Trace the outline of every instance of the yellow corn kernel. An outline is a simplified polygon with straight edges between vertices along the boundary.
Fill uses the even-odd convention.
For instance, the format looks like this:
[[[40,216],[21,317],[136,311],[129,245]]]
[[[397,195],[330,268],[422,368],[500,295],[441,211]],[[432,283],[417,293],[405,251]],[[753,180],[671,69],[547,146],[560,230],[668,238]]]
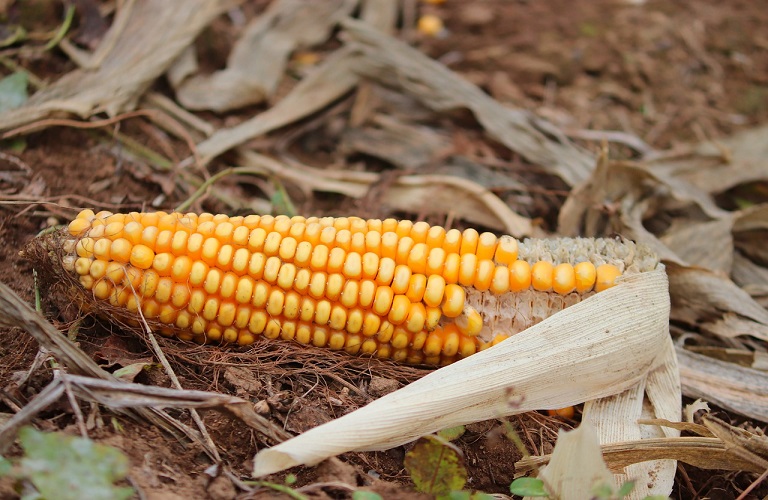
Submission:
[[[615,279],[621,275],[621,272],[618,267],[610,264],[603,264],[598,266],[596,270],[595,291],[600,292],[615,285]]]
[[[530,265],[528,262],[521,260],[516,260],[510,267],[510,291],[515,292],[519,292],[530,288],[532,281],[532,270]]]
[[[551,262],[545,261],[537,261],[531,268],[531,283],[533,288],[538,291],[548,291],[552,290],[554,274],[554,266]]]
[[[580,262],[574,266],[575,280],[576,291],[579,293],[585,293],[591,291],[594,286],[596,279],[596,269],[593,263],[587,261],[585,262]]]
[[[508,292],[510,288],[510,273],[508,267],[504,266],[496,266],[493,273],[493,277],[490,286],[491,292],[495,294],[502,294]]]
[[[553,274],[553,290],[557,293],[563,295],[570,293],[576,289],[576,277],[574,267],[570,264],[564,263],[555,266]]]
[[[443,297],[443,301],[441,305],[443,314],[449,318],[454,318],[459,316],[463,312],[464,308],[466,294],[464,288],[455,284],[447,284],[445,287]]]

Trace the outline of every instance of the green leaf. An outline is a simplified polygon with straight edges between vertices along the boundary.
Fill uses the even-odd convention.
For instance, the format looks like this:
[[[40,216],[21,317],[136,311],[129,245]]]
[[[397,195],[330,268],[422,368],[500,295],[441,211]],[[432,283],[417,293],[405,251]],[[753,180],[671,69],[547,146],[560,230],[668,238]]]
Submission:
[[[464,466],[460,450],[454,445],[437,436],[430,435],[421,438],[416,444],[413,449],[406,454],[404,465],[411,477],[418,491],[436,496],[444,496],[455,490],[461,490],[467,481],[467,472]]]
[[[290,473],[285,477],[284,481],[286,485],[292,485],[296,483],[298,479],[296,475],[292,473]]]
[[[70,436],[60,433],[42,433],[30,427],[24,427],[19,433],[19,439],[25,454],[21,461],[21,475],[29,479],[38,491],[41,498],[64,500],[75,500],[85,498],[93,500],[128,499],[133,493],[132,488],[114,486],[114,482],[124,479],[127,475],[129,468],[128,458],[117,449],[96,443],[89,439]]]
[[[612,485],[605,483],[601,483],[593,486],[592,491],[595,498],[609,500],[613,495],[613,489]]]
[[[471,492],[462,490],[463,491],[452,491],[447,495],[438,497],[439,500],[471,500]]]
[[[28,97],[27,92],[28,76],[26,72],[22,71],[18,71],[0,80],[0,113],[19,107],[25,103]]]
[[[11,472],[12,468],[12,464],[9,460],[4,457],[0,456],[0,477],[2,477],[7,475]]]
[[[462,425],[457,426],[441,430],[437,433],[440,437],[449,441],[453,441],[461,437],[465,433],[466,427]]]
[[[357,490],[353,492],[352,496],[352,500],[383,500],[383,498],[378,494],[374,492]]]
[[[630,480],[629,480],[622,484],[617,493],[618,498],[620,499],[630,494],[630,492],[634,489],[635,483],[634,481]]]
[[[515,495],[521,496],[542,497],[549,497],[549,494],[545,490],[543,481],[537,478],[521,477],[513,481],[510,486],[510,492]]]

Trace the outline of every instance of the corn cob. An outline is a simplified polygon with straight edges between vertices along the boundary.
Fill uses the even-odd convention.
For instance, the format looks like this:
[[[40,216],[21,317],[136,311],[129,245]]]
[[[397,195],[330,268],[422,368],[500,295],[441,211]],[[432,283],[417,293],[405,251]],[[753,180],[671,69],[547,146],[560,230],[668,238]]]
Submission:
[[[260,337],[287,340],[415,364],[447,364],[495,344],[579,300],[612,286],[620,275],[654,268],[656,261],[643,253],[637,254],[635,245],[611,240],[579,239],[517,241],[513,238],[469,229],[461,231],[404,220],[364,220],[356,217],[316,218],[258,215],[232,217],[221,215],[166,212],[117,214],[84,210],[69,225],[62,245],[62,268],[74,274],[88,297],[111,305],[118,317],[138,319],[139,314],[164,335],[202,343],[235,343],[248,346]]]

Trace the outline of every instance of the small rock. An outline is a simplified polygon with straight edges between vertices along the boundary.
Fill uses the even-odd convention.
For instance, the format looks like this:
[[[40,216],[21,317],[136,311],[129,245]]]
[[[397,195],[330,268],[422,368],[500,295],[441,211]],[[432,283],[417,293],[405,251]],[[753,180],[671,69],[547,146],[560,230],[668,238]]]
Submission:
[[[386,378],[373,376],[368,388],[368,393],[372,396],[378,398],[395,391],[400,388],[400,384],[397,380]]]

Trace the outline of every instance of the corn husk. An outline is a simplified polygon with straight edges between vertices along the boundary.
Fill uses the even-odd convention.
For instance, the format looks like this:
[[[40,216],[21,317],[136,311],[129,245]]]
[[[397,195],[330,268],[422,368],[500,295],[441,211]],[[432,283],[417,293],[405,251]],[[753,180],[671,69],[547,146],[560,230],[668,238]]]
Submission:
[[[326,458],[350,451],[384,450],[407,443],[423,435],[457,425],[534,410],[558,408],[631,391],[653,393],[656,403],[664,406],[653,411],[679,421],[680,395],[674,356],[670,360],[668,327],[669,307],[668,285],[663,266],[659,265],[655,270],[626,276],[614,287],[575,304],[495,346],[439,370],[354,412],[310,430],[272,448],[262,450],[254,457],[254,476],[263,476],[298,465],[314,465]],[[616,417],[624,419],[638,406],[635,400],[620,398],[611,403],[619,406],[616,416],[602,413],[592,420],[599,432]],[[650,483],[670,484],[675,468],[661,467],[657,476],[644,478]],[[627,425],[638,427],[637,434],[641,434],[637,422],[627,421]],[[658,370],[664,375],[648,376]]]

